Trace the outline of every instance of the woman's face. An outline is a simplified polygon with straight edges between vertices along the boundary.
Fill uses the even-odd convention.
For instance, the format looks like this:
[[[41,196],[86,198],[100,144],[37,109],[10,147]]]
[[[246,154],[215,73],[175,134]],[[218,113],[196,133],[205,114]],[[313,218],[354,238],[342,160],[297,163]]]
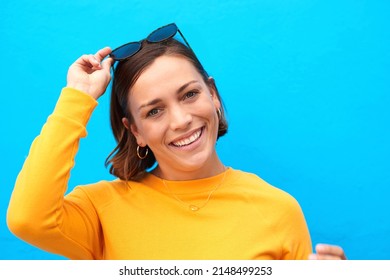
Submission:
[[[202,77],[188,60],[179,56],[164,55],[158,58],[144,71],[130,90],[129,97],[130,111],[135,121],[129,125],[128,121],[124,120],[125,125],[130,128],[137,140],[138,145],[142,147],[147,145],[153,152],[158,163],[157,174],[163,178],[170,180],[183,180],[206,177],[215,175],[219,172],[222,165],[217,156],[215,149],[219,121],[217,111],[221,105],[214,91],[206,85]]]

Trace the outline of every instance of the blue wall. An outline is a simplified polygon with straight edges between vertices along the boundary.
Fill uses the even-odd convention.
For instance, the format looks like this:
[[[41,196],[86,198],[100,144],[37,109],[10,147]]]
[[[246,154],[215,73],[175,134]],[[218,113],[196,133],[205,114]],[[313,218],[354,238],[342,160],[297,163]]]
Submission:
[[[227,165],[256,173],[272,184],[287,191],[297,198],[304,210],[314,243],[323,242],[341,244],[350,259],[390,259],[390,229],[389,212],[390,178],[389,174],[390,144],[390,1],[381,0],[295,0],[223,1],[209,0],[187,1],[146,1],[112,0],[107,2],[82,0],[72,1],[45,0],[35,1],[15,1],[4,1],[0,10],[1,98],[0,106],[1,124],[0,259],[56,259],[61,257],[46,253],[19,240],[8,231],[5,221],[6,210],[16,177],[28,152],[30,145],[54,107],[61,88],[65,85],[67,69],[72,62],[82,54],[91,53],[106,45],[115,47],[126,42],[143,38],[152,30],[167,23],[176,22],[208,71],[216,80],[228,111],[230,131],[217,145],[220,155]],[[108,119],[108,94],[103,97],[88,126],[89,137],[82,140],[70,186],[111,178],[104,166],[104,159],[114,146]]]

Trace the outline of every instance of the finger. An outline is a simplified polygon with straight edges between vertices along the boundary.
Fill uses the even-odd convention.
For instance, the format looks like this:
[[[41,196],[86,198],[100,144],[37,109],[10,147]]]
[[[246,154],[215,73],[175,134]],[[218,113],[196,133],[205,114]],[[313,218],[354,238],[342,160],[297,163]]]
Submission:
[[[339,255],[343,254],[343,250],[341,247],[333,245],[323,244],[318,244],[317,243],[316,248],[317,253],[324,254],[330,254]]]
[[[317,254],[322,255],[334,256],[340,259],[344,259],[345,261],[346,257],[344,251],[340,246],[324,244],[317,244],[316,246],[316,250]]]
[[[341,260],[339,256],[331,255],[316,254],[312,254],[314,255],[309,256],[309,259],[314,260]]]
[[[95,54],[95,58],[100,62],[107,56],[111,53],[111,49],[110,47],[106,47],[101,49]]]
[[[84,55],[79,58],[76,62],[77,63],[82,64],[80,65],[86,66],[92,68],[96,68],[100,69],[100,63],[96,58],[94,55],[90,54],[88,55]]]
[[[102,68],[108,70],[110,70],[110,68],[114,62],[115,61],[111,58],[108,58],[104,60],[101,64]]]

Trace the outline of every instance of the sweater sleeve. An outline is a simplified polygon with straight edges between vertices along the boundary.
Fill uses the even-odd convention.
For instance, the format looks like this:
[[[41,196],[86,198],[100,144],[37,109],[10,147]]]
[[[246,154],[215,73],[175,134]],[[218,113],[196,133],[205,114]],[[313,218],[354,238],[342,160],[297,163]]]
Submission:
[[[311,252],[312,254],[312,245],[310,235],[304,215],[299,204],[292,196],[289,200],[284,202],[285,210],[280,213],[280,217],[279,221],[276,226],[279,233],[282,246],[282,259],[291,260],[307,260]]]
[[[64,198],[68,185],[71,170],[74,165],[74,159],[78,149],[80,138],[87,136],[86,125],[97,103],[94,99],[86,94],[70,88],[64,88],[54,110],[43,127],[40,134],[33,142],[26,160],[17,178],[7,212],[7,223],[10,230],[17,236],[27,242],[44,250],[73,259],[96,259],[101,257],[102,251],[99,242],[101,238],[101,230],[98,216],[91,202],[87,198],[82,205]]]

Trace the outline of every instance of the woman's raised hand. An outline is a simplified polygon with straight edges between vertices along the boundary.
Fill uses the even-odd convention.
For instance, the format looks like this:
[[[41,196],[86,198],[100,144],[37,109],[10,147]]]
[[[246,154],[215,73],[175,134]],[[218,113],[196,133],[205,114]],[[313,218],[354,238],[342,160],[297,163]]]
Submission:
[[[67,86],[81,91],[91,96],[96,99],[103,95],[111,79],[110,68],[113,62],[112,58],[103,59],[111,53],[111,49],[108,47],[99,50],[96,54],[92,55],[83,55],[72,64],[69,68],[67,76]]]

